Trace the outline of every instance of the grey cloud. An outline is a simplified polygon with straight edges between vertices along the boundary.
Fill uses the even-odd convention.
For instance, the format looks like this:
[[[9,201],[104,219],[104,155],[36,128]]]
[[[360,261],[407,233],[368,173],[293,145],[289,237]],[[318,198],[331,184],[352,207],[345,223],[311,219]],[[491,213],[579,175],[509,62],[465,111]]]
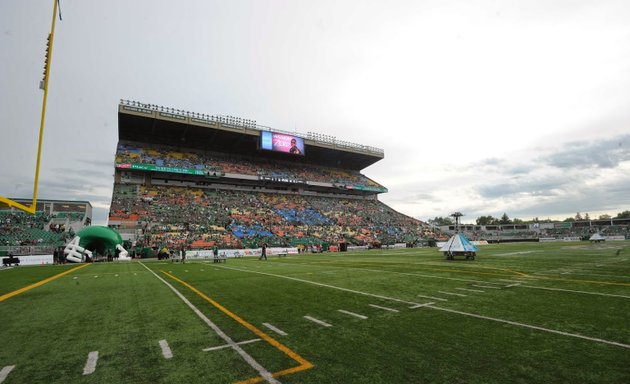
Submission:
[[[620,162],[630,160],[630,135],[623,135],[613,138],[594,141],[586,141],[572,142],[567,144],[557,152],[543,158],[543,161],[552,166],[565,169],[570,168],[613,168],[618,166]]]

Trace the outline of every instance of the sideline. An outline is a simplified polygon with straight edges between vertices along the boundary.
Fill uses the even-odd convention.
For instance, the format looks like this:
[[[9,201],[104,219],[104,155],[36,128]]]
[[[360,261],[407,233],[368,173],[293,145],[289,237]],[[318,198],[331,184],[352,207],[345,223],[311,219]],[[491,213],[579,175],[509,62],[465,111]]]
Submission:
[[[80,266],[79,266],[63,272],[30,285],[8,293],[4,295],[0,296],[0,302],[4,301],[12,297],[27,291],[38,287],[49,282],[57,279],[63,276],[73,272],[92,264],[85,264]]]

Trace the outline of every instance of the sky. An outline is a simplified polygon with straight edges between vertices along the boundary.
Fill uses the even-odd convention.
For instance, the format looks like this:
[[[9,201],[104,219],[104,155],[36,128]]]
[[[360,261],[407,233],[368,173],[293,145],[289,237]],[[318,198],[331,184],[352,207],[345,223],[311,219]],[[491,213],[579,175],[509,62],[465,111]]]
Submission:
[[[630,2],[623,0],[438,0],[434,1],[412,0],[253,0],[111,1],[61,0],[62,21],[57,18],[51,68],[38,198],[90,201],[94,209],[93,224],[106,225],[112,191],[117,133],[117,108],[120,98],[202,113],[227,115],[256,120],[259,124],[303,135],[311,131],[383,149],[386,157],[361,172],[389,189],[378,198],[400,212],[424,220],[460,211],[466,224],[481,216],[558,219],[588,214],[591,218],[630,210]],[[0,196],[28,198],[32,196],[43,92],[38,88],[42,75],[46,37],[50,30],[53,0],[8,0],[0,2]]]

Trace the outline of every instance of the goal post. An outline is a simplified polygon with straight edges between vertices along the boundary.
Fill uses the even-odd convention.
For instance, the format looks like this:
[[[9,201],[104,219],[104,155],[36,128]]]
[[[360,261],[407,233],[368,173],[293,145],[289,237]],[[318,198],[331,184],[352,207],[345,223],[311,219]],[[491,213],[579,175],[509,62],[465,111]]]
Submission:
[[[32,201],[30,206],[19,203],[9,198],[0,195],[0,201],[11,207],[14,207],[29,213],[34,214],[36,210],[37,197],[38,193],[38,186],[40,167],[46,109],[48,90],[48,86],[51,64],[54,36],[56,21],[56,17],[58,10],[58,0],[53,0],[53,8],[51,28],[47,41],[43,79],[39,86],[44,90],[43,96],[37,153],[34,184]]]

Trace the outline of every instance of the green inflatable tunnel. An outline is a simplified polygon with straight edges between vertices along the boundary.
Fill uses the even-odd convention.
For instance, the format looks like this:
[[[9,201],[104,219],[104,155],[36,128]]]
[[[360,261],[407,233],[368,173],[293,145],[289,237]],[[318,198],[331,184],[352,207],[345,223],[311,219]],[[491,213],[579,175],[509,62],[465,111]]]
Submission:
[[[115,256],[117,248],[120,251],[119,258],[124,260],[128,258],[128,253],[122,246],[123,240],[118,232],[108,227],[100,226],[89,226],[78,232],[76,236],[65,248],[64,253],[68,261],[79,262],[86,261],[86,257],[92,258],[93,254],[106,255],[109,253]]]

